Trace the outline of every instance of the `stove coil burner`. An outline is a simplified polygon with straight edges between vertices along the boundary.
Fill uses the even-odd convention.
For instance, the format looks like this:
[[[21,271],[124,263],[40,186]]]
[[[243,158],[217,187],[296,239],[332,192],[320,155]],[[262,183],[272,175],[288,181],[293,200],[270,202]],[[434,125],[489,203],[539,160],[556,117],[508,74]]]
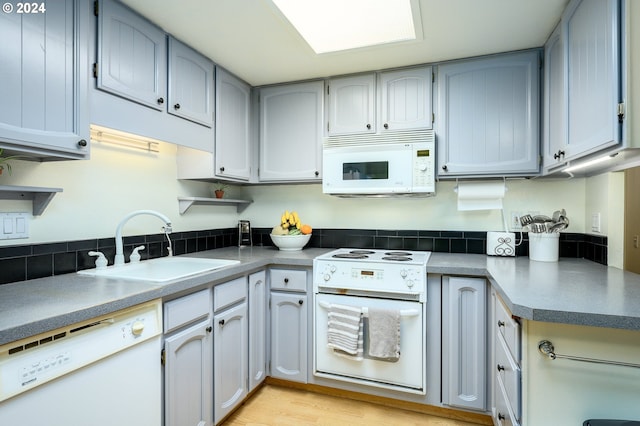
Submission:
[[[367,259],[369,256],[367,254],[361,253],[357,253],[350,252],[346,253],[339,253],[332,255],[333,258],[354,259]]]
[[[381,258],[382,260],[393,261],[400,261],[398,262],[406,261],[410,261],[413,259],[411,258],[412,257],[392,255],[394,256],[385,256]]]
[[[353,250],[349,251],[349,253],[354,254],[365,255],[374,254],[375,252],[370,250],[366,250],[356,249],[358,250]]]
[[[385,256],[384,256],[380,259],[390,261],[396,261],[400,262],[405,261],[410,261],[413,259],[410,257],[412,253],[408,252],[400,251],[391,251],[389,252],[384,252]]]
[[[412,253],[410,252],[398,251],[393,251],[389,252],[385,252],[384,254],[388,256],[411,256]]]

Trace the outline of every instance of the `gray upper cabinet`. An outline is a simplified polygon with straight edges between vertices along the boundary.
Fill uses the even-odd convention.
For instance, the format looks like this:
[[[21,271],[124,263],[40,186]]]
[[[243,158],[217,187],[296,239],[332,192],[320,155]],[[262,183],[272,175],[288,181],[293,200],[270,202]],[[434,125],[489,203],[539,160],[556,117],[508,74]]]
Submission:
[[[251,90],[249,85],[235,77],[221,68],[216,69],[216,106],[215,175],[225,177],[242,180],[249,180],[251,176],[251,151],[250,128]]]
[[[322,81],[268,87],[260,90],[259,108],[260,112],[260,125],[259,150],[260,162],[259,175],[260,181],[307,181],[320,179],[321,169],[323,93],[324,85]]]
[[[381,127],[380,132],[419,129],[430,129],[432,125],[432,66],[423,67],[380,73],[380,101]]]
[[[99,2],[98,39],[98,57],[97,84],[98,88],[158,110],[165,110],[167,83],[166,35],[162,30],[116,1],[105,0]]]
[[[46,2],[46,13],[30,14],[0,13],[0,38],[4,41],[0,46],[0,147],[9,152],[32,156],[44,160],[65,158],[72,159],[89,158],[89,124],[87,110],[88,41],[79,35],[88,32],[89,10],[85,2],[67,0]]]
[[[562,22],[562,33],[566,58],[567,127],[567,143],[565,159],[569,160],[588,153],[620,143],[621,125],[618,121],[618,112],[617,107],[620,100],[619,29],[619,2],[614,0],[584,0],[572,2],[565,11]]]
[[[171,143],[212,153],[214,149],[213,119],[214,115],[214,66],[212,62],[184,44],[167,36],[165,32],[117,0],[100,0],[95,33],[97,38],[93,44],[92,51],[95,84],[89,89],[90,121],[94,125]]]
[[[375,73],[329,79],[327,88],[328,110],[328,135],[334,135],[360,133],[372,133],[376,132],[375,113],[376,94]]]
[[[210,127],[213,125],[214,80],[214,65],[212,61],[172,37],[169,37],[168,51],[169,55],[169,73],[168,102],[167,109],[169,113]]]
[[[491,57],[468,60],[439,65],[437,80],[437,107],[436,120],[437,150],[439,165],[439,177],[478,176],[531,175],[539,172],[539,51],[529,51]]]
[[[432,66],[425,66],[400,70],[332,78],[327,82],[328,132],[329,136],[349,134],[378,133],[406,130],[432,128]]]
[[[546,172],[550,167],[563,166],[567,163],[563,160],[566,153],[566,127],[564,91],[564,52],[562,39],[560,35],[560,26],[558,26],[551,35],[545,46],[544,109],[542,126],[543,132],[542,144],[543,154],[543,164]]]

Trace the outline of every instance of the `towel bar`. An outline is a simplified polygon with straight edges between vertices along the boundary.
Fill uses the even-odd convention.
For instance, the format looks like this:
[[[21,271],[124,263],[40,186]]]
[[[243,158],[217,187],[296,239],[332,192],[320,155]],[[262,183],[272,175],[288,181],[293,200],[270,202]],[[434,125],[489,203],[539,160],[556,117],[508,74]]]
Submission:
[[[400,315],[401,317],[405,317],[418,316],[421,312],[415,309],[409,309],[407,310],[400,310]],[[322,308],[329,309],[330,305],[329,303],[320,301],[319,304]],[[362,312],[364,317],[368,317],[368,308],[366,307],[362,307]]]
[[[629,367],[636,368],[640,368],[640,364],[629,363],[616,361],[605,360],[582,357],[567,355],[558,354],[554,352],[554,347],[551,341],[547,340],[543,340],[539,342],[538,347],[540,353],[546,356],[551,360],[560,359],[566,359],[576,361],[599,364],[611,365]]]

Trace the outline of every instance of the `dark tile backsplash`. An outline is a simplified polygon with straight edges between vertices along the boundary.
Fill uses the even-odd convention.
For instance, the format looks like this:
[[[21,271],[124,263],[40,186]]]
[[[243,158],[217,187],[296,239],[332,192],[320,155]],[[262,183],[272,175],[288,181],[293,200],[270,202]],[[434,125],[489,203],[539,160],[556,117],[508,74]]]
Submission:
[[[467,253],[484,254],[486,250],[486,232],[450,231],[338,229],[315,229],[307,247],[336,248],[342,247],[417,250],[451,253]],[[115,254],[115,238],[104,238],[54,243],[0,247],[0,284],[58,275],[94,267],[96,259],[88,255],[89,251],[98,250],[103,252],[112,265]],[[170,233],[174,255],[178,255],[237,245],[239,231],[235,228]],[[607,238],[575,233],[560,233],[560,257],[583,258],[607,265]],[[124,251],[126,260],[135,247],[143,244],[146,248],[141,252],[142,260],[167,255],[167,241],[163,233],[148,235],[124,237]],[[269,234],[272,228],[254,228],[252,232],[253,244],[257,246],[273,246]],[[516,250],[517,256],[528,256],[528,240],[526,234],[522,234],[523,240]],[[521,234],[515,234],[518,241]]]

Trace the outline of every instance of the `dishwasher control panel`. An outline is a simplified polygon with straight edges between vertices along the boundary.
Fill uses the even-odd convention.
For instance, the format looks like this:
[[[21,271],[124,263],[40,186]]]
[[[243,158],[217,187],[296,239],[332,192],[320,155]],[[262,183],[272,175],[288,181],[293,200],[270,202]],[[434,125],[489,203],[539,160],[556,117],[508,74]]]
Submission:
[[[108,315],[90,320],[2,346],[0,350],[0,401],[4,400],[99,360],[160,335],[162,330],[161,301],[153,301]]]

